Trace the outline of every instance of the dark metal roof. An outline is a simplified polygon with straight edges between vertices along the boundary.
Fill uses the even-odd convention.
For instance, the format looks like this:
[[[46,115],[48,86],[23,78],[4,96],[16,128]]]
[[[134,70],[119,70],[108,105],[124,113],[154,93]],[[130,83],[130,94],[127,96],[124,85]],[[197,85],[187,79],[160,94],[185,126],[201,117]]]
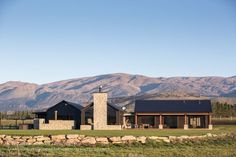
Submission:
[[[186,112],[190,113],[201,112],[212,112],[211,103],[211,101],[209,100],[136,100],[135,103],[135,112],[151,113],[155,112],[164,113],[181,113]]]
[[[55,105],[51,106],[52,107],[42,109],[40,110],[36,110],[33,112],[34,114],[45,113],[47,112],[47,110],[61,103],[65,103],[74,107],[79,110],[82,110],[83,108],[84,107],[79,104],[74,103],[67,101],[64,100],[60,102]]]
[[[117,104],[113,104],[109,102],[108,101],[108,105],[119,111],[122,111],[121,107],[116,105]]]
[[[46,113],[47,111],[47,109],[43,108],[45,109],[38,109],[34,111],[33,110],[33,114],[35,114]]]
[[[118,111],[122,111],[121,107],[116,105],[109,102],[107,102],[107,105],[113,108]],[[92,101],[91,103],[90,103],[84,107],[84,111],[85,110],[91,106],[95,105],[93,103]]]
[[[79,104],[74,103],[63,100],[65,103],[71,105],[80,110],[84,109],[82,108],[84,107]]]

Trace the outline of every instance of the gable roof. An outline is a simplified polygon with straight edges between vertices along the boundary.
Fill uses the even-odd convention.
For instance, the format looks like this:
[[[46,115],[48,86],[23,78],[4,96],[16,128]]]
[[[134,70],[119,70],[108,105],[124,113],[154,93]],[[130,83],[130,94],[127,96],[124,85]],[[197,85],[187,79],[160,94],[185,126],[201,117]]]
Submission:
[[[118,111],[122,111],[121,107],[118,106],[109,102],[107,102],[107,105]],[[90,107],[94,105],[93,102],[89,103],[88,105],[83,108],[83,110],[86,110]]]
[[[48,108],[45,108],[40,110],[36,110],[32,113],[38,114],[36,113],[45,113],[51,108],[61,103],[65,103],[74,107],[79,110],[82,110],[83,108],[84,107],[79,104],[74,103],[67,101],[63,100],[54,105]]]
[[[162,113],[185,113],[206,112],[212,112],[211,103],[211,101],[209,100],[136,100],[135,103],[135,112],[151,113],[155,112]]]
[[[71,102],[63,100],[62,102],[64,102],[69,105],[73,106],[78,109],[81,110],[83,109],[83,106],[79,105],[81,104],[78,104]]]

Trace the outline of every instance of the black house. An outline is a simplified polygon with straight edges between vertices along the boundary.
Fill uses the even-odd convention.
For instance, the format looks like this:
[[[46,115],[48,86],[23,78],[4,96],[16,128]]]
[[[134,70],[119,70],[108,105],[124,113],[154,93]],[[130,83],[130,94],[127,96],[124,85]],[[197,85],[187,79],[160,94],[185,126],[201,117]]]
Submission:
[[[51,120],[74,120],[75,122],[75,129],[79,129],[81,124],[81,111],[83,107],[83,106],[80,105],[75,103],[69,102],[64,100],[45,110],[33,112],[36,114],[36,118],[41,118],[45,119],[45,122],[48,123],[50,119]]]

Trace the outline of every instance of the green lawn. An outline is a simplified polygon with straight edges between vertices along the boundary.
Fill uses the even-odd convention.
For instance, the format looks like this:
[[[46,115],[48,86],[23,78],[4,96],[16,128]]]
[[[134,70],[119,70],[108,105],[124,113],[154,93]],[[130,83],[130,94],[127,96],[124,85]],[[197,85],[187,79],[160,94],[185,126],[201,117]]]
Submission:
[[[67,134],[77,134],[93,136],[122,136],[126,135],[143,136],[141,135],[148,136],[172,136],[191,135],[202,135],[208,133],[216,134],[227,133],[235,133],[236,131],[236,125],[227,125],[229,126],[223,125],[225,126],[214,126],[214,130],[200,129],[191,129],[187,130],[179,129],[168,129],[164,130],[152,129],[147,129],[135,130],[135,129],[116,131],[93,131],[95,130],[90,131],[70,130],[57,130],[53,131],[45,130],[0,130],[0,134],[13,135],[48,135]]]

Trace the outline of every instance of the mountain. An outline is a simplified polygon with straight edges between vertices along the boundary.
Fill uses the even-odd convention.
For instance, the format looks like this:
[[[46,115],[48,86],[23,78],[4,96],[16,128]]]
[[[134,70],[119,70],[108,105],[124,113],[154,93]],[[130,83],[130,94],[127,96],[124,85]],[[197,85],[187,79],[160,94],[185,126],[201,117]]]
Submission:
[[[176,97],[180,98],[187,97],[197,97],[201,96],[212,97],[219,99],[218,97],[224,97],[224,101],[229,98],[234,100],[236,96],[236,76],[230,77],[171,77],[167,78],[161,77],[154,78],[140,75],[134,75],[119,73],[115,74],[110,74],[91,77],[87,77],[67,80],[56,82],[40,85],[22,82],[16,82],[12,81],[0,84],[0,111],[10,111],[17,110],[36,109],[45,108],[51,106],[64,99],[69,101],[81,103],[91,101],[91,93],[98,91],[98,86],[103,85],[103,91],[108,92],[110,98],[116,98],[121,97],[120,101],[126,98],[139,97],[144,99],[149,97],[153,98],[158,97]]]

